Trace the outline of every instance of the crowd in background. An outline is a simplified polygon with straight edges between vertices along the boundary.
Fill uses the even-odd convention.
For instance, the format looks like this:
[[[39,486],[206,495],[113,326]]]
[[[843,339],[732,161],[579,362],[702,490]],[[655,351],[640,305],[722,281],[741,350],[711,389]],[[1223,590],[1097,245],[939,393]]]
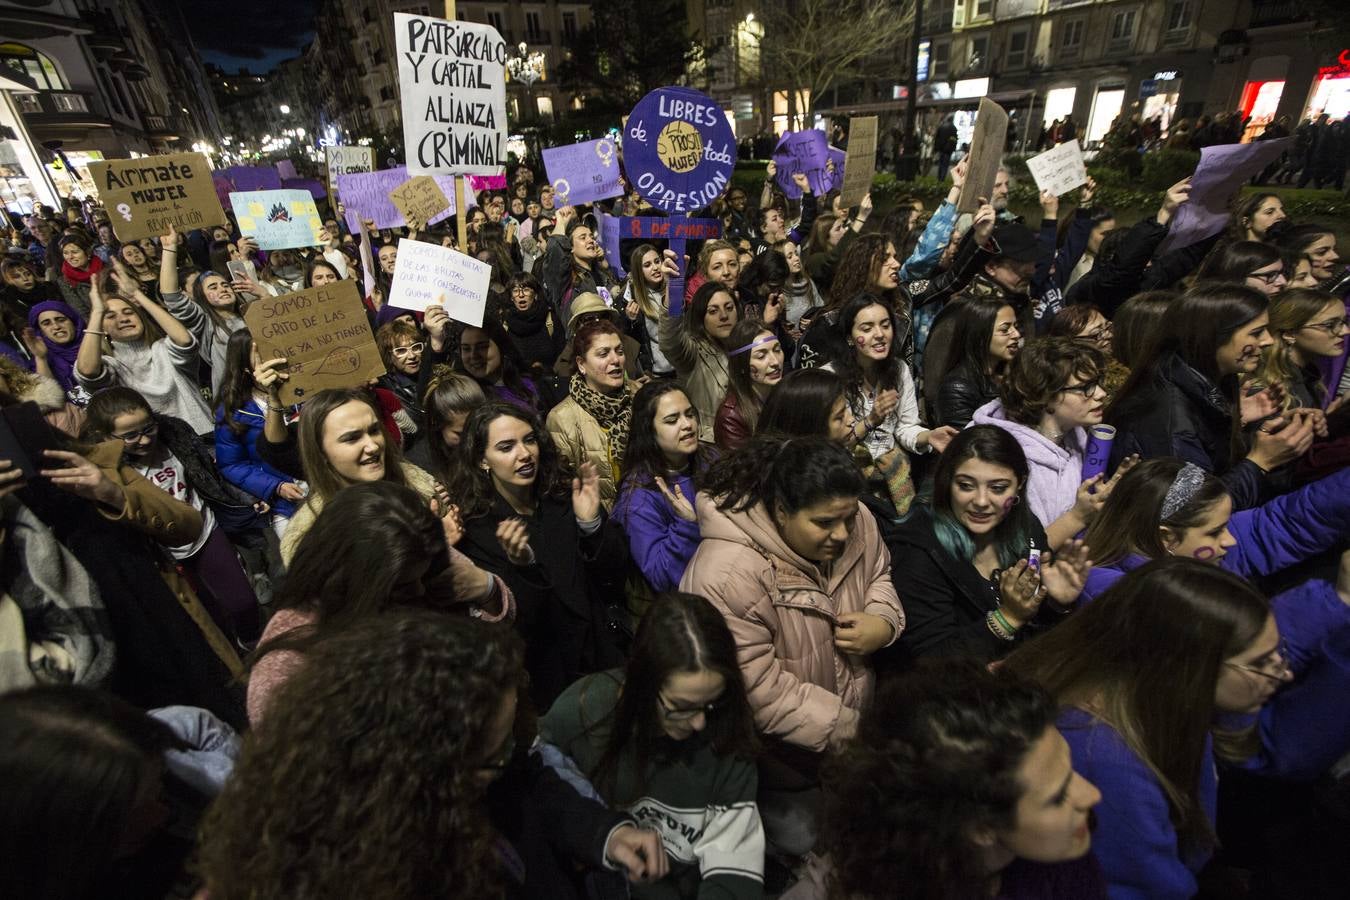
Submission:
[[[1095,202],[1092,181],[1070,198],[1043,194],[1032,222],[1010,211],[1006,170],[974,209],[957,212],[966,165],[938,162],[951,190],[935,210],[905,196],[883,211],[830,194],[786,201],[772,165],[761,188],[736,183],[706,211],[724,230],[679,257],[661,242],[622,240],[617,260],[601,248],[599,215],[658,215],[633,191],[590,208],[564,205],[531,164],[511,166],[505,191],[482,191],[460,224],[350,232],[340,203],[326,214],[320,246],[265,252],[233,225],[122,243],[96,200],[11,216],[0,297],[0,456],[0,778],[4,897],[261,897],[1136,898],[1337,896],[1350,762],[1350,434],[1345,414],[1349,274],[1331,227],[1289,218],[1275,193],[1240,197],[1227,231],[1192,245],[1160,251],[1191,182],[1173,184],[1152,214],[1128,226]],[[251,301],[354,280],[387,371],[374,381],[283,403],[288,360],[262,357],[243,317]],[[473,325],[392,304],[400,239],[455,246],[492,267],[486,317]],[[1114,427],[1108,463],[1093,470],[1088,441]],[[1339,125],[1318,124],[1303,159],[1314,160]]]

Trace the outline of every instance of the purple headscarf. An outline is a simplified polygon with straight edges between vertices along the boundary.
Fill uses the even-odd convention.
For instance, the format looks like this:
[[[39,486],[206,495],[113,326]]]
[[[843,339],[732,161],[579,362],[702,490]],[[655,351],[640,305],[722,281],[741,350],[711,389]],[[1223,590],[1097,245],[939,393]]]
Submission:
[[[28,313],[28,324],[48,348],[47,360],[54,376],[65,390],[72,390],[76,385],[74,368],[85,330],[85,323],[77,311],[62,301],[45,301],[32,306]],[[58,344],[47,337],[38,325],[39,316],[46,311],[53,311],[61,313],[70,319],[74,325],[74,339],[66,344]]]

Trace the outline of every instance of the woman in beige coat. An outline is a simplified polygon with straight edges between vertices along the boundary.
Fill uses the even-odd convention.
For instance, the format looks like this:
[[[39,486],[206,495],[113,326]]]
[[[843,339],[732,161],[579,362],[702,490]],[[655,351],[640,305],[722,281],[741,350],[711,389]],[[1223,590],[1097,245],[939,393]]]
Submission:
[[[889,555],[872,515],[858,503],[866,484],[847,451],[823,438],[755,438],[749,446],[716,462],[706,477],[696,505],[702,540],[685,572],[679,589],[708,598],[724,615],[738,646],[738,654],[757,728],[770,749],[761,765],[761,812],[769,839],[781,852],[803,856],[814,843],[814,809],[819,797],[817,770],[821,755],[851,737],[875,686],[868,655],[896,641],[904,626],[904,615],[891,580]]]
[[[626,352],[618,328],[607,318],[580,325],[570,345],[575,371],[569,381],[569,396],[549,413],[546,426],[561,455],[569,461],[574,471],[579,471],[583,463],[590,461],[598,471],[601,500],[606,512],[612,511],[630,427],[634,386],[625,377]]]

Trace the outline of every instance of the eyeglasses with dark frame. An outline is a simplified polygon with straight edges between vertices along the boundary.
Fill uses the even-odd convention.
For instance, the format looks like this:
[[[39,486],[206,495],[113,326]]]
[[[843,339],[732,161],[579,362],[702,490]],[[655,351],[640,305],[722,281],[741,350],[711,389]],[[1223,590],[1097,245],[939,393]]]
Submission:
[[[1268,285],[1273,285],[1280,278],[1285,277],[1285,273],[1283,267],[1270,272],[1260,271],[1249,273],[1247,277],[1252,278],[1259,279]]]
[[[1099,391],[1104,391],[1103,382],[1099,379],[1095,379],[1091,381],[1076,385],[1066,385],[1061,391],[1065,393],[1077,393],[1085,397],[1090,397]]]
[[[119,440],[128,445],[133,444],[142,437],[149,437],[156,434],[160,424],[152,418],[151,422],[139,430],[122,434],[112,434],[111,437]]]
[[[664,715],[669,721],[688,721],[701,713],[710,717],[722,707],[723,701],[719,699],[691,709],[675,708],[668,703],[662,694],[658,693],[657,698]]]

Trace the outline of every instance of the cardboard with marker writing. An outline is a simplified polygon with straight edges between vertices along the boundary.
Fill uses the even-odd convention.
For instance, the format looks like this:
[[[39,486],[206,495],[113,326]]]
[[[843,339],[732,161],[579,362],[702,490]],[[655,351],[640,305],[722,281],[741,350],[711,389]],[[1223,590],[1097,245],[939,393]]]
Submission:
[[[851,118],[846,158],[841,191],[841,205],[847,207],[857,206],[870,191],[875,169],[877,142],[877,116]]]
[[[447,211],[451,204],[445,193],[435,179],[430,176],[415,176],[392,190],[388,195],[390,200],[406,220],[425,224],[438,214]]]
[[[997,104],[987,98],[981,98],[967,160],[967,171],[957,203],[958,213],[975,212],[979,207],[979,198],[991,198],[1004,150],[1009,119],[1007,113]]]
[[[263,297],[250,304],[244,317],[263,360],[285,357],[287,361],[286,371],[290,376],[281,389],[282,402],[288,404],[304,403],[320,390],[363,385],[386,372],[354,280],[343,280],[332,284],[273,297]]]
[[[374,151],[372,147],[364,146],[330,146],[325,149],[329,193],[336,195],[337,179],[342,175],[370,172],[374,170]]]
[[[95,183],[100,201],[108,211],[115,234],[121,242],[163,235],[171,225],[184,232],[197,228],[228,224],[217,194],[210,165],[204,155],[195,152],[152,157],[95,161],[89,163],[90,174]]]

